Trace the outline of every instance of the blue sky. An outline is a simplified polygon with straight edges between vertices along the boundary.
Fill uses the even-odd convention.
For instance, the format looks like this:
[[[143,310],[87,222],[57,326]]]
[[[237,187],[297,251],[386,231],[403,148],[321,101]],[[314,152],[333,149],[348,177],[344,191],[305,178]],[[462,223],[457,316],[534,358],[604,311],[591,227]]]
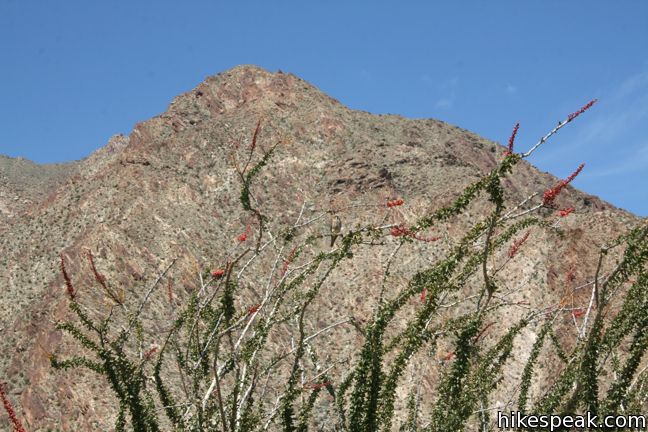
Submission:
[[[395,113],[414,118],[436,118],[465,128],[504,144],[515,122],[521,122],[516,149],[525,150],[560,119],[595,97],[600,103],[558,135],[530,160],[542,170],[564,178],[583,161],[587,166],[574,185],[640,215],[648,215],[648,181],[648,1],[601,1],[356,1],[112,1],[108,2],[0,0],[0,154],[25,157],[38,162],[58,162],[85,157],[117,133],[129,133],[135,123],[163,112],[173,97],[194,87],[206,77],[240,64],[255,64],[273,71],[279,69],[297,74],[350,107],[377,113]]]

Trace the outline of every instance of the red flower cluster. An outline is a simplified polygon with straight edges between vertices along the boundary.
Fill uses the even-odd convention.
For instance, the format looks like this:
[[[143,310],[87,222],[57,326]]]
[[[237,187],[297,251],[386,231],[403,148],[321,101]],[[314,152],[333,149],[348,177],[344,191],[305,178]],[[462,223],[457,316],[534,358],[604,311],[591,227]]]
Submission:
[[[414,238],[417,240],[425,242],[434,242],[440,240],[441,238],[440,236],[436,236],[424,237],[415,236]]]
[[[283,277],[286,273],[290,264],[291,264],[294,259],[296,254],[297,246],[295,246],[291,251],[288,256],[283,262],[282,268],[280,272],[280,277],[283,278]]]
[[[392,227],[390,230],[390,234],[395,237],[405,236],[409,236],[413,233],[409,230],[403,225],[398,225],[400,226]]]
[[[583,170],[584,164],[582,164],[566,179],[561,181],[556,185],[552,188],[544,192],[543,199],[543,205],[547,206],[551,205],[562,190],[566,186]]]
[[[102,288],[110,297],[114,301],[119,304],[123,304],[125,294],[123,290],[116,292],[109,288],[106,282],[106,277],[98,272],[94,262],[94,258],[90,250],[88,250],[87,255],[92,271],[96,281],[100,284]]]
[[[519,249],[529,237],[529,231],[527,231],[522,238],[513,242],[508,252],[508,256],[509,258],[513,258],[517,253]]]
[[[573,283],[576,278],[575,272],[573,267],[572,265],[568,271],[565,276],[566,282],[569,283]]]
[[[170,304],[173,304],[174,299],[173,288],[171,280],[168,280],[167,285],[167,293],[168,299]]]
[[[88,259],[91,265],[91,268],[94,276],[97,282],[105,286],[106,279],[105,276],[101,275],[96,268],[94,261],[94,258],[91,252],[88,249],[87,253]]]
[[[473,343],[477,343],[481,337],[483,337],[487,332],[490,328],[492,326],[496,323],[494,322],[490,322],[486,324],[486,325],[475,338],[474,337]]]
[[[402,199],[395,199],[397,200],[393,200],[387,201],[387,207],[390,208],[402,205],[404,204],[404,200]]]
[[[255,313],[256,312],[260,309],[261,305],[262,304],[256,304],[248,308],[248,313],[251,314]]]
[[[563,209],[558,212],[559,216],[564,218],[576,210],[572,207],[568,207],[570,208]]]
[[[580,317],[586,313],[586,311],[584,308],[580,308],[572,311],[572,313],[573,317],[577,318]]]
[[[238,235],[237,239],[239,242],[243,242],[246,241],[250,232],[250,224],[247,224],[244,232]]]
[[[13,426],[14,432],[26,432],[20,421],[17,416],[13,407],[7,395],[5,390],[4,383],[0,383],[0,397],[3,403],[5,411],[6,411]]]
[[[442,359],[443,361],[447,361],[451,360],[455,357],[455,353],[453,352],[448,352]]]
[[[326,382],[318,383],[308,383],[304,385],[304,388],[316,389],[321,389],[331,385],[331,382],[329,381],[324,381]]]
[[[420,299],[421,303],[423,303],[425,302],[428,290],[427,288],[424,288],[420,295]]]
[[[568,119],[567,117],[567,122],[570,122],[576,118],[584,112],[593,106],[597,101],[597,99],[593,99],[577,111],[573,113],[569,114]]]
[[[513,149],[514,141],[520,125],[521,124],[517,123],[514,128],[508,142],[508,146],[506,151],[504,153],[505,157],[513,153]]]
[[[261,128],[261,119],[259,119],[256,126],[250,146],[250,152],[254,151],[256,147],[257,141]]]
[[[61,252],[60,257],[60,266],[66,286],[66,291],[70,299],[74,300],[76,295],[75,291],[70,278],[66,270],[64,258],[63,254]]]
[[[220,268],[216,269],[211,272],[212,277],[216,278],[220,278],[221,277],[225,274],[225,270]]]
[[[144,359],[148,360],[149,359],[151,358],[154,353],[158,351],[159,347],[156,345],[152,345],[150,349],[145,353],[143,355]]]
[[[433,242],[439,240],[441,237],[436,236],[426,237],[419,236],[401,224],[401,225],[394,227],[390,228],[390,235],[397,237],[406,236],[420,241],[429,242]]]

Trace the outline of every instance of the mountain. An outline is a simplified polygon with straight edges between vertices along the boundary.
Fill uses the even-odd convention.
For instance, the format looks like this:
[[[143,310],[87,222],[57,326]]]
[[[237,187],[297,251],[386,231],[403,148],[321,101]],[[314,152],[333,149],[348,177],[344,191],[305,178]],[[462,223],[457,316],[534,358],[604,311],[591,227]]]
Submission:
[[[316,218],[312,230],[326,232],[325,215],[332,210],[341,216],[344,231],[363,223],[408,222],[451,202],[469,184],[480,178],[502,160],[505,148],[461,128],[434,119],[410,119],[351,110],[294,75],[280,72],[271,73],[255,66],[241,66],[207,79],[193,90],[174,98],[165,113],[136,125],[129,136],[115,136],[108,145],[82,161],[54,166],[40,166],[24,160],[0,158],[0,368],[0,372],[30,431],[58,428],[71,431],[113,429],[115,416],[114,399],[106,389],[106,383],[88,371],[53,371],[47,358],[51,352],[63,355],[79,351],[72,340],[53,327],[56,322],[73,317],[68,308],[58,255],[63,254],[83,304],[91,310],[105,309],[109,301],[94,281],[85,255],[91,250],[98,269],[113,287],[125,287],[128,298],[139,299],[174,258],[178,261],[166,278],[180,299],[197,289],[201,270],[222,266],[238,235],[254,222],[239,204],[241,183],[234,165],[243,165],[256,125],[260,124],[257,146],[266,150],[277,143],[277,150],[258,178],[254,196],[274,229],[294,222],[302,210],[305,218]],[[570,271],[578,284],[594,273],[599,246],[638,221],[638,217],[568,185],[557,200],[558,208],[575,207],[573,214],[558,221],[566,234],[563,239],[541,230],[534,231],[527,245],[510,264],[501,281],[513,283],[524,278],[534,281],[517,294],[535,306],[558,303],[565,296],[564,275]],[[377,300],[379,275],[386,258],[366,252],[339,269],[326,284],[314,305],[311,328],[319,329],[350,315],[359,322],[367,321]],[[485,213],[490,203],[483,199],[447,227],[437,230],[445,238],[437,245],[413,246],[402,257],[396,274],[403,279],[435,257],[434,248],[445,250],[462,233],[470,219]],[[558,179],[522,161],[504,183],[507,203],[512,204],[555,185]],[[348,358],[362,341],[361,335],[343,325],[320,340],[332,357]],[[153,301],[150,312],[154,330],[145,343],[156,343],[155,336],[167,328],[170,311],[163,298]],[[406,203],[386,217],[385,200],[400,198]],[[513,322],[515,314],[494,325],[497,332]],[[555,212],[543,209],[540,214],[549,221],[556,219]],[[535,338],[531,329],[522,339],[527,348]],[[506,374],[519,377],[521,371],[512,368]],[[568,316],[563,327],[573,333]],[[333,373],[344,371],[344,365],[337,365]]]

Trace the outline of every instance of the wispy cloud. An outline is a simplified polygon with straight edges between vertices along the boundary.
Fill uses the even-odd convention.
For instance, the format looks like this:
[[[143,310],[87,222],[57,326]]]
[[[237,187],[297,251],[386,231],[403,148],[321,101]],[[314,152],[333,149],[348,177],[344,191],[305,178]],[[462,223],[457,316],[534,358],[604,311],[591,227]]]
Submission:
[[[645,131],[648,123],[648,70],[628,78],[611,90],[608,94],[601,97],[600,106],[591,113],[592,118],[580,127],[577,136],[570,146],[573,150],[584,146],[618,144],[623,141],[627,141],[627,135],[629,131]]]
[[[458,85],[459,80],[458,77],[453,77],[443,82],[439,87],[439,92],[442,96],[438,98],[435,104],[435,108],[451,108],[454,104],[456,97],[456,92]]]
[[[590,169],[583,172],[583,181],[588,181],[590,190],[595,193],[599,191],[605,198],[619,205],[624,202],[626,206],[638,208],[643,205],[645,194],[636,182],[648,183],[648,69],[628,77],[600,96],[600,104],[590,113],[592,117],[583,122],[566,150],[573,155],[577,154],[583,157]]]
[[[569,132],[573,131],[569,139],[560,146],[549,147],[534,159],[535,163],[551,160],[566,161],[581,160],[587,164],[582,176],[583,180],[589,179],[590,192],[608,191],[612,184],[617,191],[614,196],[605,197],[613,202],[623,196],[637,197],[638,192],[631,182],[636,181],[637,175],[648,184],[648,69],[644,70],[614,84],[599,95],[599,103],[578,123],[578,127],[570,128]]]
[[[642,170],[648,170],[648,140],[638,145],[630,146],[633,150],[633,151],[626,154],[622,159],[617,161],[605,168],[584,173],[586,177],[596,177],[617,176],[623,174],[630,174]]]
[[[507,84],[505,88],[505,92],[510,95],[516,94],[518,90],[517,87],[509,83],[510,84]]]
[[[637,91],[645,90],[648,85],[648,70],[630,77],[623,82],[620,86],[618,92],[618,97],[625,97]]]

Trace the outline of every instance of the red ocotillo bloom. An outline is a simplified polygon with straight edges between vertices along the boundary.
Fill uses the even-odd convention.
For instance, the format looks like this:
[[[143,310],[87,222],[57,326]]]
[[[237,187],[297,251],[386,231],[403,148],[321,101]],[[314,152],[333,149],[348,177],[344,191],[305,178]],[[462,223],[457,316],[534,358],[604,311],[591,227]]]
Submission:
[[[424,303],[426,299],[428,290],[427,286],[426,288],[424,288],[420,294],[420,299],[421,303]]]
[[[456,357],[454,352],[449,352],[441,359],[444,361],[449,361]]]
[[[13,426],[14,432],[26,432],[22,424],[18,418],[12,405],[7,395],[4,387],[4,383],[0,383],[0,397],[3,403],[5,411],[8,413],[9,419]]]
[[[114,291],[108,287],[105,276],[99,273],[96,267],[94,262],[94,258],[90,250],[88,250],[87,255],[92,271],[96,281],[100,284],[105,293],[114,301],[119,304],[124,304],[125,294],[123,289],[117,292]]]
[[[393,200],[387,201],[387,207],[390,208],[402,205],[404,204],[404,200],[402,199],[395,199],[397,200]]]
[[[316,390],[318,390],[328,386],[332,384],[331,383],[330,381],[324,381],[326,382],[318,383],[308,383],[304,384],[304,388],[306,389],[308,388]]]
[[[495,324],[495,322],[488,322],[485,327],[480,331],[478,335],[474,338],[473,343],[477,343],[482,336],[484,336],[489,329],[489,328]]]
[[[564,218],[576,210],[572,207],[568,207],[570,208],[563,209],[558,212],[559,216]]]
[[[518,240],[514,241],[509,250],[508,253],[509,258],[513,258],[517,253],[519,249],[529,237],[529,231],[527,231],[524,235],[523,237]]]
[[[395,237],[399,237],[403,236],[411,238],[419,241],[428,242],[433,242],[437,241],[441,239],[441,237],[437,236],[424,237],[418,235],[414,232],[407,228],[403,224],[390,228],[390,235]]]
[[[63,254],[61,252],[60,257],[60,266],[66,286],[66,291],[70,298],[70,299],[74,300],[76,295],[76,293],[73,286],[70,278],[66,270],[64,258]]]
[[[572,310],[572,315],[576,318],[580,317],[586,313],[586,309],[582,308],[577,308],[579,309]]]
[[[280,272],[280,276],[282,279],[288,270],[289,266],[293,261],[296,255],[297,250],[297,246],[295,246],[291,251],[288,256],[283,262],[283,264]]]
[[[259,119],[256,126],[252,139],[250,146],[250,151],[252,152],[254,151],[256,147],[257,141],[261,128],[261,119]]]
[[[569,268],[569,269],[565,275],[565,279],[567,283],[573,283],[576,278],[574,267],[573,266]]]
[[[506,151],[504,153],[505,157],[513,153],[513,151],[514,141],[520,125],[520,123],[516,123],[513,130],[508,142],[508,146]]]
[[[425,242],[434,242],[439,240],[442,238],[439,236],[434,236],[424,237],[415,235],[413,238],[414,238],[417,240]]]
[[[159,350],[159,346],[156,344],[152,344],[148,351],[147,351],[143,354],[143,358],[146,360],[148,360]]]
[[[393,226],[390,230],[390,235],[394,236],[395,237],[406,236],[411,235],[411,233],[405,226],[401,224],[401,225],[394,227]]]
[[[246,226],[245,231],[238,235],[237,239],[239,242],[243,242],[246,241],[250,232],[251,228],[250,224],[248,223]]]
[[[582,170],[585,164],[581,164],[567,179],[561,181],[552,188],[544,192],[543,199],[543,205],[550,206],[565,186],[567,186]]]
[[[220,268],[213,270],[211,274],[213,278],[218,278],[222,277],[225,273],[225,270]]]
[[[173,288],[171,280],[168,280],[167,285],[167,292],[168,300],[170,304],[173,304],[174,299]]]
[[[593,99],[577,111],[570,114],[567,119],[567,122],[570,122],[576,118],[594,105],[597,101],[597,99]]]

